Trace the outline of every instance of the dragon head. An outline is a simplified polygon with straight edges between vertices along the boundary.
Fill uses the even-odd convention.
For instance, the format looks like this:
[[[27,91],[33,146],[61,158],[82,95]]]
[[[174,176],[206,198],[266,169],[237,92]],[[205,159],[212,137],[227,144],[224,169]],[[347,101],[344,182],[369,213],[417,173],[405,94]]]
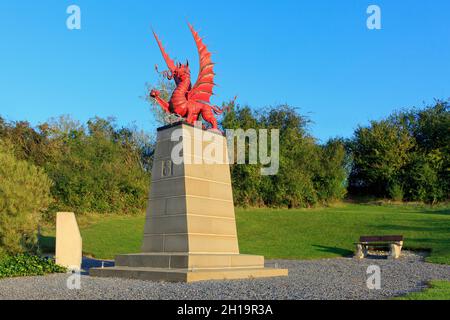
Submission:
[[[185,80],[188,78],[190,78],[190,72],[189,63],[187,60],[186,64],[177,63],[176,66],[176,67],[172,72],[172,76],[175,80],[177,82]]]
[[[187,60],[186,64],[179,63],[175,63],[169,56],[166,52],[161,42],[155,32],[153,32],[156,40],[169,70],[162,72],[163,76],[170,80],[174,79],[176,83],[177,83],[191,77],[190,76],[189,62]],[[157,66],[156,69],[158,71]]]

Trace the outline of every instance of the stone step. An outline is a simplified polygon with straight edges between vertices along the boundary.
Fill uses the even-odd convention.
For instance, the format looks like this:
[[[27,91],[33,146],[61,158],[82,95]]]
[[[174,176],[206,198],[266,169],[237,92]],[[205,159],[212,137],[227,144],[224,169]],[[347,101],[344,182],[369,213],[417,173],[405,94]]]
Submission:
[[[284,276],[288,276],[288,269],[256,268],[235,268],[207,270],[197,270],[177,269],[147,268],[125,267],[117,266],[119,267],[105,268],[94,268],[90,270],[90,275],[96,277],[123,278],[156,281],[181,282],[191,282],[211,280],[226,280],[245,279],[260,278]]]
[[[236,254],[212,254],[166,253],[140,253],[138,254],[118,255],[115,260],[115,266],[120,267],[158,268],[179,269],[209,269],[232,268],[264,268],[264,256]]]

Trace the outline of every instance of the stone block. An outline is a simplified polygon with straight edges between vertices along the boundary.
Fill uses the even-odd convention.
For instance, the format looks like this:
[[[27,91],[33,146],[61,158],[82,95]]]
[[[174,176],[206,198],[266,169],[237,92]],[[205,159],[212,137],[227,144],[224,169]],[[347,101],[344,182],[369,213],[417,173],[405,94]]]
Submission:
[[[222,200],[218,199],[204,198],[192,196],[186,196],[186,205],[188,214],[207,215],[212,216],[225,217],[235,219],[234,204],[232,200]]]
[[[144,236],[142,248],[142,252],[148,252],[146,253],[153,252],[164,252],[164,236],[162,235],[145,235],[144,233]]]
[[[188,241],[188,234],[186,233],[184,234],[165,234],[164,237],[164,252],[188,252],[190,243]]]
[[[189,234],[189,253],[234,253],[239,254],[238,241],[237,236],[223,236],[200,234]]]
[[[180,214],[182,215],[166,216],[158,216],[146,221],[144,232],[144,234],[163,234],[184,233],[188,233],[187,219],[186,215]]]
[[[232,191],[231,184],[227,184],[205,180],[198,179],[190,177],[185,177],[185,185],[186,195],[188,195],[206,198],[233,201]]]
[[[219,235],[232,236],[237,237],[236,224],[235,220],[233,219],[217,217],[201,216],[192,215],[188,215],[187,219],[188,223],[187,229],[189,233],[196,234],[208,234]]]
[[[57,264],[72,270],[80,270],[82,261],[82,240],[74,213],[70,212],[58,212],[56,222],[56,246],[55,259]]]

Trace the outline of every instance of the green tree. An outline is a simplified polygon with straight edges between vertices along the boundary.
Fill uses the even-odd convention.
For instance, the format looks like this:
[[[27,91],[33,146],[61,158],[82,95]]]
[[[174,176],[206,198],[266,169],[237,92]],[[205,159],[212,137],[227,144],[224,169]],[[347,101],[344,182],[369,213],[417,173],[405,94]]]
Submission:
[[[22,253],[36,250],[38,224],[51,202],[50,188],[52,183],[43,170],[23,160],[19,160],[15,157],[12,145],[4,140],[0,140],[0,255]]]
[[[308,134],[307,129],[309,122],[307,118],[299,115],[296,109],[286,105],[279,106],[261,110],[260,113],[262,127],[269,129],[280,129],[280,167],[277,175],[264,177],[271,183],[265,183],[266,187],[264,191],[265,199],[266,204],[273,206],[296,207],[308,207],[318,203],[318,196],[313,184],[313,175],[318,163],[318,149],[314,138]]]
[[[325,146],[318,145],[316,141],[308,132],[307,127],[310,121],[305,117],[300,115],[295,108],[285,105],[262,109],[258,112],[254,112],[248,107],[237,107],[226,114],[222,123],[223,128],[230,129],[278,129],[280,134],[279,172],[275,175],[267,176],[261,176],[261,165],[239,164],[233,165],[231,170],[234,195],[236,205],[248,205],[259,206],[264,205],[276,207],[309,207],[319,203],[326,203],[340,199],[345,195],[345,185],[347,173],[345,167],[347,159],[343,143],[336,141],[331,141]]]
[[[260,192],[261,183],[260,166],[259,164],[248,164],[248,160],[246,165],[235,164],[231,165],[231,175],[233,187],[233,194],[235,203],[242,206],[259,206],[264,204],[264,200]],[[258,123],[256,117],[248,106],[244,107],[238,107],[233,109],[226,113],[222,121],[222,127],[228,129],[241,129],[245,130],[258,128]],[[234,158],[236,163],[236,149],[235,151]],[[248,145],[246,145],[246,149],[248,152]]]
[[[130,213],[137,212],[145,208],[149,185],[149,172],[145,171],[141,156],[141,151],[135,142],[132,131],[124,129],[116,129],[112,119],[94,118],[88,122],[87,129],[80,127],[71,128],[69,132],[58,131],[58,127],[50,129],[64,142],[60,151],[46,165],[46,169],[49,175],[55,183],[52,192],[56,200],[56,204],[59,210],[74,210],[78,212],[120,213]]]
[[[350,182],[351,191],[370,195],[385,196],[398,200],[403,199],[433,203],[448,199],[450,191],[450,118],[449,106],[447,102],[437,101],[434,105],[419,109],[414,108],[394,113],[382,121],[372,121],[370,126],[358,128],[350,144],[353,160]]]
[[[138,131],[135,127],[117,127],[113,119],[92,118],[85,126],[67,116],[62,116],[34,128],[25,122],[0,122],[0,137],[11,142],[15,146],[14,151],[15,155],[18,159],[28,161],[44,169],[54,183],[51,190],[55,200],[52,207],[52,211],[61,210],[68,210],[78,212],[100,212],[119,213],[136,212],[145,208],[148,193],[153,143],[149,136],[142,131]]]
[[[395,124],[388,120],[383,120],[378,122],[372,121],[369,127],[360,127],[356,130],[354,139],[351,145],[351,149],[353,157],[353,169],[350,178],[351,188],[358,189],[366,193],[378,196],[390,196],[387,191],[401,185],[401,178],[404,169],[410,160],[410,153],[415,149],[415,141],[404,127]]]
[[[343,199],[347,192],[347,179],[348,173],[346,169],[350,161],[346,153],[345,144],[341,139],[331,139],[324,145],[320,147],[319,154],[320,158],[319,165],[314,181],[316,190],[317,190],[319,199],[324,203]]]

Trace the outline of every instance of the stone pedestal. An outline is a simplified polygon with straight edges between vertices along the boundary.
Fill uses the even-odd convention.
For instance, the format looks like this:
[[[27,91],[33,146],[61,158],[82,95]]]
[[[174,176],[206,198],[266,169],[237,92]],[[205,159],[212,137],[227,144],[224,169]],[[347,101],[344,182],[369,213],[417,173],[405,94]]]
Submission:
[[[91,269],[90,274],[94,276],[121,277],[161,281],[177,281],[188,282],[206,280],[234,279],[281,276],[286,276],[289,271],[282,269],[272,269],[264,268],[264,256],[240,255],[239,250],[226,141],[222,135],[202,130],[183,123],[180,123],[158,129],[157,146],[155,150],[151,189],[143,240],[142,253],[116,256],[115,268]],[[172,134],[181,137],[174,142],[171,138]]]
[[[82,240],[74,213],[68,212],[57,212],[56,231],[56,241],[55,260],[56,264],[66,267],[72,270],[80,270],[82,261]]]
[[[392,243],[390,246],[389,259],[396,259],[400,258],[401,254],[401,252],[403,245],[403,241],[400,241],[396,243]]]

